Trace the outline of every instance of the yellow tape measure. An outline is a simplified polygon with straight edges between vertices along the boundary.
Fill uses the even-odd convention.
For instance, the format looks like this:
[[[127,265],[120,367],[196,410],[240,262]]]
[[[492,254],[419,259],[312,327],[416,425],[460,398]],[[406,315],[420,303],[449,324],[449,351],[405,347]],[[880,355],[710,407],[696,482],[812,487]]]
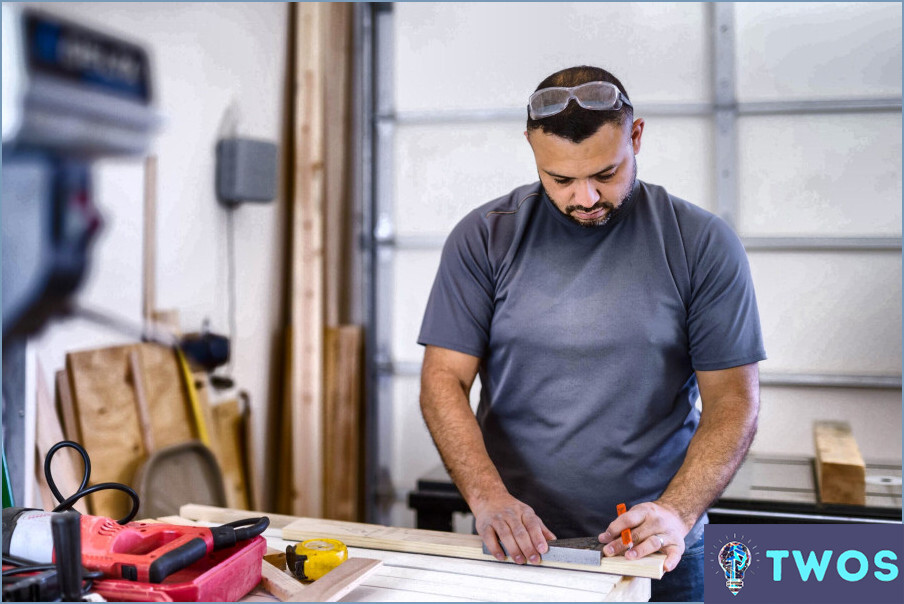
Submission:
[[[338,540],[322,538],[305,540],[293,546],[286,546],[286,560],[288,569],[300,580],[307,581],[315,581],[348,559],[348,552],[346,546]]]

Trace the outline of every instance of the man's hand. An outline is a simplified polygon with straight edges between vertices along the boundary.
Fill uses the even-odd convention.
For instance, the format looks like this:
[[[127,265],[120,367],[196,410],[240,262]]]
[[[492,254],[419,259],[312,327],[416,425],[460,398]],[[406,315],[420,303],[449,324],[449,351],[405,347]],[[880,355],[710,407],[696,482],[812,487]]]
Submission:
[[[500,542],[516,564],[523,564],[528,561],[532,564],[539,564],[541,560],[540,555],[548,551],[547,541],[555,539],[554,535],[543,523],[532,508],[507,493],[500,493],[472,505],[472,511],[475,515],[476,529],[490,553],[500,561],[505,559],[505,554],[500,546]]]
[[[600,543],[607,544],[603,551],[605,556],[616,556],[627,550],[625,557],[630,560],[640,559],[654,552],[661,551],[667,555],[664,565],[665,572],[673,570],[677,565],[685,549],[684,539],[690,530],[673,507],[658,501],[639,503],[613,521],[599,537]],[[621,542],[620,535],[624,529],[631,529],[634,546],[630,549]]]

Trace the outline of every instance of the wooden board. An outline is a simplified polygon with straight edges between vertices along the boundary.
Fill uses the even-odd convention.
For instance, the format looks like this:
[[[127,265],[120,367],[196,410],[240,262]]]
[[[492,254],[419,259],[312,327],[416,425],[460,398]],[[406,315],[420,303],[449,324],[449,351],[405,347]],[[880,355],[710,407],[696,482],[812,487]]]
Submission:
[[[324,517],[338,520],[357,521],[363,517],[359,504],[362,473],[361,444],[362,440],[361,361],[363,346],[363,333],[359,326],[341,326],[334,328],[327,328],[325,342],[325,362],[324,491]]]
[[[45,479],[43,467],[47,452],[56,444],[65,439],[53,402],[42,364],[38,358],[36,365],[36,442],[37,451],[36,466],[38,483],[42,488],[42,502],[45,509],[51,509],[61,502],[53,498]],[[53,480],[64,499],[75,494],[83,477],[83,467],[81,459],[75,451],[70,448],[64,448],[56,452],[51,463],[51,474]],[[75,509],[84,514],[88,513],[87,502],[83,499],[75,504]]]
[[[55,375],[57,402],[60,417],[62,417],[65,438],[77,442],[81,443],[81,437],[77,419],[77,412],[72,397],[71,384],[67,370],[60,370]]]
[[[144,173],[144,189],[143,208],[144,212],[143,229],[142,304],[144,320],[153,320],[153,313],[156,307],[156,217],[157,195],[157,156],[151,155],[145,158]]]
[[[814,423],[814,440],[816,451],[815,461],[819,494],[821,503],[831,503],[857,505],[866,505],[865,464],[848,422],[838,422],[820,421]]]
[[[245,449],[244,428],[245,421],[237,400],[224,401],[210,406],[211,425],[211,435],[214,452],[223,474],[227,503],[230,508],[248,509],[248,495],[245,474],[244,453]]]
[[[180,368],[173,350],[156,344],[144,343],[137,345],[140,355],[148,402],[151,412],[151,429],[157,449],[179,444],[195,438],[194,423],[187,400]]]
[[[293,514],[319,517],[323,509],[323,383],[323,217],[324,193],[323,170],[324,153],[323,100],[325,76],[322,57],[325,40],[324,15],[329,5],[318,3],[299,3],[294,5],[296,33],[295,61],[296,65],[294,116],[294,144],[295,148],[294,189],[290,238],[291,253],[290,322],[293,335],[290,355],[290,387],[287,394],[291,412],[293,471],[291,489]]]
[[[136,401],[128,364],[128,356],[133,346],[121,346],[66,354],[67,368],[72,385],[73,398],[78,412],[77,418],[82,439],[81,443],[87,450],[92,462],[91,484],[106,482],[118,482],[130,484],[139,465],[146,455],[143,445],[136,407]],[[105,491],[91,495],[93,514],[119,518],[126,515],[130,508],[130,500],[120,492]]]
[[[326,26],[328,34],[324,41],[324,69],[328,77],[324,80],[325,97],[328,101],[324,108],[324,138],[331,143],[325,147],[324,166],[325,201],[324,214],[324,320],[327,326],[336,326],[349,321],[351,306],[348,283],[352,277],[350,273],[351,256],[357,242],[353,220],[354,214],[351,165],[353,145],[350,136],[351,127],[350,110],[352,106],[351,80],[353,49],[352,31],[354,6],[350,3],[337,2],[326,4]]]
[[[479,536],[475,535],[423,530],[308,518],[301,518],[283,528],[283,539],[300,541],[311,538],[336,538],[351,546],[481,560],[496,561],[493,557],[482,552],[482,542]],[[622,556],[608,558],[604,557],[599,567],[559,562],[542,562],[543,566],[647,577],[658,579],[662,577],[665,554],[654,554],[640,560],[630,561]]]

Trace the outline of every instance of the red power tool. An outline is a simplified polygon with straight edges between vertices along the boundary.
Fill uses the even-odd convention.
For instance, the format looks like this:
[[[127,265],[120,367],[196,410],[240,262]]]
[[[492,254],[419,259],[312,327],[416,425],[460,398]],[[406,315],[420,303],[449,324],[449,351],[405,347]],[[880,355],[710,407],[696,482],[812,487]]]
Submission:
[[[239,542],[258,537],[270,523],[268,517],[252,518],[210,528],[151,523],[133,522],[123,525],[105,517],[83,515],[79,519],[82,566],[89,570],[102,572],[105,579],[121,579],[141,583],[159,584],[168,577],[207,557],[213,552],[232,548]],[[3,553],[35,562],[49,564],[54,562],[53,541],[51,519],[61,514],[20,508],[5,508],[3,512]]]

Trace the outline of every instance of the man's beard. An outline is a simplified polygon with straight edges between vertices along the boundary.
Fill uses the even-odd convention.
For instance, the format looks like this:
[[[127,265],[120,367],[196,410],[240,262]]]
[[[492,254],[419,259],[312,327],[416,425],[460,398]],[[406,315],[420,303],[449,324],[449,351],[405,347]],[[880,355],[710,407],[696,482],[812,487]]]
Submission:
[[[593,228],[600,227],[608,223],[618,216],[631,196],[636,182],[637,172],[636,157],[633,158],[632,177],[630,183],[617,206],[608,201],[600,200],[590,208],[586,208],[578,205],[566,206],[564,211],[560,210],[566,217],[579,226],[586,228]],[[603,208],[608,212],[601,218],[594,221],[588,221],[582,220],[574,216],[574,212],[579,212],[589,214]],[[552,198],[544,187],[544,191],[551,200]]]

